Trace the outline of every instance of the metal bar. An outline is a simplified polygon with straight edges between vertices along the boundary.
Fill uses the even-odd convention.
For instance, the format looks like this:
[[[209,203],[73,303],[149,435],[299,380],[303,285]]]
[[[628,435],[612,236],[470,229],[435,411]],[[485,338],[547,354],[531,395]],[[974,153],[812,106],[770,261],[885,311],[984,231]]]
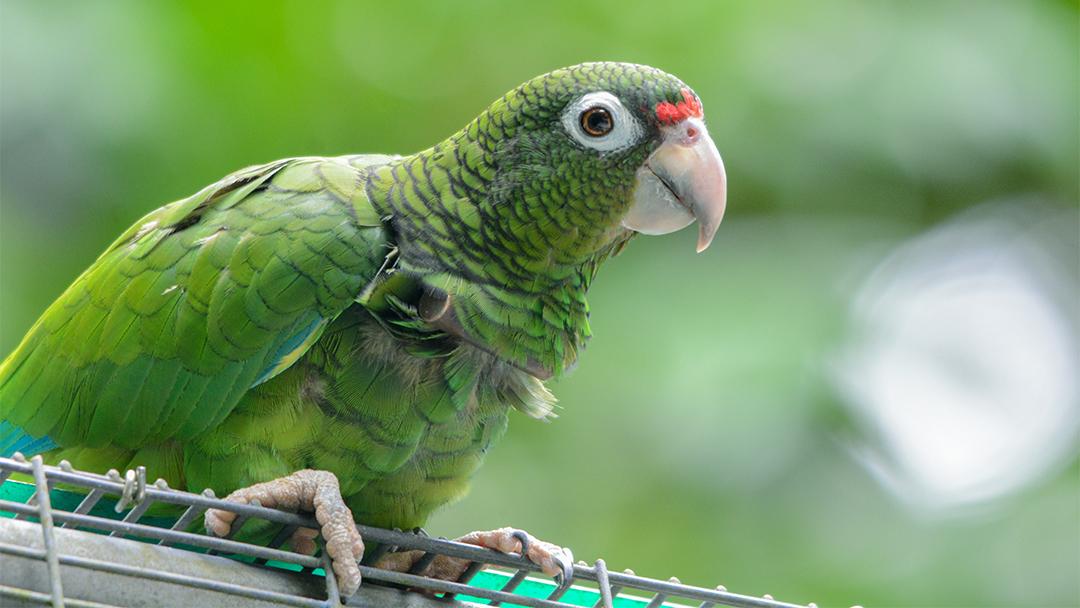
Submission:
[[[426,552],[421,555],[421,557],[415,561],[408,571],[411,574],[422,574],[438,555],[437,553],[431,552]]]
[[[194,505],[187,508],[179,519],[171,526],[170,530],[183,533],[187,533],[186,528],[198,517],[206,510],[202,507]],[[172,546],[175,542],[166,539],[162,539],[156,544],[164,546]]]
[[[612,597],[618,597],[621,587],[617,585],[610,585],[610,593]],[[603,600],[602,596],[594,607],[595,608],[598,606],[602,605]]]
[[[605,561],[602,559],[597,559],[595,563],[595,570],[597,574],[597,581],[600,591],[602,606],[605,608],[613,608],[612,597],[612,592]]]
[[[119,531],[127,534],[186,543],[208,549],[216,549],[223,552],[259,557],[306,566],[317,567],[321,566],[321,562],[315,558],[281,550],[262,547],[219,538],[178,532],[140,524],[127,523],[84,515],[61,512],[54,513],[56,519],[60,521],[70,521],[78,525],[110,531]],[[22,504],[0,499],[0,509],[20,513],[33,512],[33,508]]]
[[[271,548],[278,548],[285,544],[285,542],[291,538],[298,528],[294,526],[284,526],[275,536],[267,546]]]
[[[137,523],[138,519],[143,515],[153,502],[152,499],[147,498],[126,514],[122,521],[126,523]],[[118,536],[118,532],[113,532],[108,535],[111,536]]]
[[[469,583],[473,577],[483,569],[484,564],[480,562],[472,562],[466,569],[459,578],[457,582],[464,584]]]
[[[317,569],[322,566],[304,566],[301,570],[302,573],[307,574],[311,574]],[[320,560],[319,562],[321,565],[321,560],[322,552],[321,548],[317,548],[315,552],[312,556],[313,557]]]
[[[36,489],[28,498],[25,504],[33,506],[37,506],[37,499],[38,493]],[[26,520],[30,517],[25,514],[16,514],[14,519],[19,520]],[[32,474],[32,471],[29,473]]]
[[[290,527],[319,527],[312,516],[223,501],[210,494],[198,495],[157,485],[139,484],[139,494],[144,500],[121,521],[92,516],[88,513],[105,494],[131,495],[133,486],[116,476],[108,477],[73,470],[70,466],[58,468],[16,459],[0,458],[0,484],[13,473],[32,474],[36,468],[34,500],[35,506],[0,499],[0,509],[11,512],[21,519],[49,513],[61,527],[80,526],[110,532],[114,535],[129,535],[157,539],[161,545],[180,543],[211,550],[255,557],[258,563],[271,560],[297,564],[306,572],[324,566],[324,559],[276,549],[284,540]],[[540,570],[539,566],[518,555],[502,553],[473,545],[359,525],[358,529],[366,541],[377,543],[379,547],[419,550],[425,553],[414,565],[416,572],[400,573],[362,566],[363,576],[370,581],[378,581],[444,594],[444,601],[459,593],[491,601],[538,607],[567,606],[559,601],[566,589],[557,586],[545,599],[526,598],[512,593],[529,574]],[[601,560],[594,566],[575,564],[571,578],[597,583],[602,597],[598,605],[606,605],[620,588],[648,593],[644,598],[627,596],[657,607],[668,597],[695,601],[700,608],[722,605],[738,608],[803,608],[794,604],[778,602],[770,597],[753,597],[728,592],[723,587],[713,590],[637,576],[631,572],[608,572]],[[234,530],[248,517],[284,525],[269,548],[184,531],[209,507],[237,513]],[[418,575],[438,554],[468,560],[471,564],[458,582],[432,580]],[[90,493],[73,512],[51,511],[51,505],[42,505],[38,499],[43,496],[48,500],[49,488],[59,484],[83,487]],[[137,523],[153,501],[187,507],[171,530]],[[516,572],[500,591],[477,588],[467,583],[486,563]],[[303,606],[325,606],[327,602],[306,597]],[[326,582],[328,596],[335,581],[331,570]]]
[[[290,538],[297,528],[293,526],[284,526],[267,545],[270,548],[279,548]],[[260,558],[253,562],[257,565],[264,565],[269,561],[264,559]]]
[[[310,527],[318,527],[314,519],[293,513],[238,503],[228,502],[221,499],[170,489],[161,489],[153,487],[146,487],[146,498],[151,498],[159,502],[188,506],[196,505],[205,508],[214,508],[232,511],[240,515],[255,516],[277,523],[299,525]],[[80,472],[67,472],[50,467],[46,474],[47,478],[53,482],[80,486],[92,489],[100,489],[110,494],[123,495],[124,482],[115,482],[101,476],[85,476]],[[0,459],[4,466],[18,473],[32,474],[31,467],[9,459]]]
[[[805,608],[805,606],[750,596],[692,586],[616,572],[608,572],[610,583],[633,589],[656,592],[694,600],[707,600],[719,604],[736,608]],[[575,575],[588,580],[597,581],[595,569],[585,566],[576,566]]]
[[[105,492],[99,489],[93,489],[79,504],[73,513],[80,514],[88,514],[97,503],[105,494]],[[67,527],[68,523],[64,523],[60,527]]]
[[[246,515],[240,515],[231,523],[228,535],[223,538],[232,540],[250,517]],[[215,555],[220,554],[218,550],[214,549],[207,552],[210,555]]]
[[[112,563],[94,559],[68,555],[62,555],[59,559],[62,564],[120,575],[146,578],[157,581],[182,585],[212,591],[266,601],[279,602],[302,608],[327,608],[324,601],[254,588],[223,582],[139,567]],[[8,544],[0,542],[0,552],[32,559],[44,559],[43,551]]]
[[[524,596],[470,586],[464,583],[454,582],[385,570],[366,566],[360,566],[361,576],[369,580],[375,580],[402,585],[413,588],[421,588],[436,592],[468,595],[485,599],[494,600],[535,608],[579,608],[569,604]]]
[[[51,603],[51,599],[49,594],[0,585],[0,597],[8,597],[20,600],[35,602],[40,604],[47,605]],[[105,604],[91,601],[66,598],[66,606],[70,608],[123,608],[110,604]]]
[[[341,598],[336,579],[336,575],[332,566],[332,561],[328,553],[324,549],[323,558],[324,577],[326,582],[327,598],[325,605],[335,607],[340,606],[341,602]]]
[[[467,566],[465,570],[459,578],[457,582],[463,584],[468,584],[469,582],[483,567],[482,563],[473,561]],[[449,593],[444,597],[447,599],[453,599],[456,594],[454,593]]]
[[[40,455],[32,458],[33,476],[39,497],[37,511],[42,532],[45,551],[45,560],[48,566],[50,582],[51,601],[53,608],[64,608],[64,599],[56,544],[53,527],[53,514],[51,506],[50,492],[43,467],[43,461]]]
[[[502,592],[509,593],[513,592],[527,576],[527,571],[522,570],[518,570],[507,582],[501,589]],[[489,605],[496,606],[501,605],[501,601],[495,601]]]
[[[709,600],[705,600],[696,608],[713,608],[718,605],[714,602]],[[723,592],[727,591],[726,587],[722,585],[715,586],[715,591]],[[817,608],[816,605],[811,604],[806,607],[809,608]]]
[[[365,552],[364,558],[371,563],[375,563],[383,556],[388,553],[391,547],[384,543],[378,543],[372,551],[368,552]]]
[[[553,601],[560,599],[572,586],[556,586],[546,599]]]

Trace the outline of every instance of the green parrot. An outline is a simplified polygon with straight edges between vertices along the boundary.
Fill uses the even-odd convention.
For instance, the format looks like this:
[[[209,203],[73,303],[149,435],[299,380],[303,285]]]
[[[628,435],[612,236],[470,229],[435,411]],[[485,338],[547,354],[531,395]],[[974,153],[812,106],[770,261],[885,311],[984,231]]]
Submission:
[[[727,191],[723,163],[706,129],[699,97],[678,78],[651,67],[621,63],[586,63],[541,75],[508,92],[457,133],[418,154],[291,158],[240,170],[190,196],[152,211],[123,233],[42,315],[0,367],[0,455],[39,453],[90,470],[142,466],[177,489],[230,491],[229,500],[314,511],[344,594],[357,589],[363,544],[353,522],[406,529],[422,526],[433,511],[463,496],[489,448],[505,431],[510,409],[538,419],[552,418],[555,399],[544,384],[573,366],[590,335],[586,293],[600,266],[638,233],[663,234],[699,222],[698,252],[707,248],[722,218]],[[470,534],[460,540],[504,551],[523,550],[550,575],[563,570],[570,553],[507,528]],[[228,533],[233,514],[211,510],[206,527],[216,534]],[[390,553],[381,565],[408,570],[416,556]],[[292,546],[311,549],[315,531],[299,531]],[[451,577],[455,564],[434,563],[435,574]]]

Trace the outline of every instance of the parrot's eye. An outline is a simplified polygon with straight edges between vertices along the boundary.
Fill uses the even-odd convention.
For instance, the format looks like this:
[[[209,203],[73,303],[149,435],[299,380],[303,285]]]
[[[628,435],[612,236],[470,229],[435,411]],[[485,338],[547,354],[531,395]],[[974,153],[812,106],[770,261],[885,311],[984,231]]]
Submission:
[[[617,97],[608,92],[601,91],[586,94],[572,102],[564,109],[562,116],[562,124],[573,140],[582,147],[604,153],[625,149],[635,145],[640,140],[643,129],[637,120],[623,105]]]
[[[614,126],[614,122],[613,118],[608,110],[599,106],[595,106],[582,112],[580,119],[582,130],[589,135],[595,137],[599,137],[605,135],[611,131]]]

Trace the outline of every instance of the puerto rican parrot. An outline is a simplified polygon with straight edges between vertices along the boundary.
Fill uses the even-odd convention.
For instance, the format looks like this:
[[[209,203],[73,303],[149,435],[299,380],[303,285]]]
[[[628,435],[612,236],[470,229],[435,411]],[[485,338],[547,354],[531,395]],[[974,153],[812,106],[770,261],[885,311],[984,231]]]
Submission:
[[[123,233],[43,314],[0,367],[0,455],[41,453],[91,471],[142,465],[177,489],[229,491],[229,499],[315,512],[343,592],[356,591],[363,545],[353,522],[406,529],[422,526],[434,510],[461,497],[489,448],[504,433],[511,408],[541,420],[552,416],[555,399],[544,384],[573,365],[590,335],[586,293],[600,266],[637,234],[664,234],[699,222],[698,252],[708,247],[725,211],[726,183],[722,161],[706,129],[700,100],[685,83],[653,67],[620,63],[586,63],[539,76],[506,93],[457,133],[418,154],[291,158],[240,170],[190,196],[152,211]],[[550,575],[569,565],[570,553],[507,528],[470,534],[460,540],[504,551],[523,550]],[[210,532],[227,534],[234,514],[211,510],[205,520]],[[390,553],[380,565],[408,570],[416,555]],[[292,546],[312,549],[315,531],[299,531]],[[431,567],[441,576],[461,565],[437,561]]]

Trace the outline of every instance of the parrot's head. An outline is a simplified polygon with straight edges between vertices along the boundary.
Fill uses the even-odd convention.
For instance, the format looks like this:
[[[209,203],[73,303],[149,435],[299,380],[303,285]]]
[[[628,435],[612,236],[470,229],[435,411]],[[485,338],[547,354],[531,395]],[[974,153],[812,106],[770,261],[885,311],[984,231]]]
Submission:
[[[491,153],[496,169],[493,185],[497,203],[517,206],[518,218],[556,223],[561,230],[585,237],[585,242],[563,244],[587,248],[632,232],[654,235],[676,231],[695,221],[699,222],[698,252],[708,247],[719,225],[725,209],[726,181],[723,162],[706,128],[702,104],[696,94],[678,78],[649,66],[621,63],[586,63],[550,72],[526,82],[496,102],[478,119],[477,132],[494,135]]]
[[[390,221],[396,235],[397,277],[416,277],[424,284],[418,313],[424,321],[511,362],[539,378],[555,376],[572,365],[590,333],[586,292],[602,262],[619,251],[634,234],[665,234],[699,222],[698,252],[709,246],[725,211],[726,183],[723,164],[705,125],[702,104],[694,92],[678,78],[651,67],[624,63],[588,63],[557,70],[528,81],[498,99],[455,135],[427,150],[389,162],[374,172],[368,194]]]

